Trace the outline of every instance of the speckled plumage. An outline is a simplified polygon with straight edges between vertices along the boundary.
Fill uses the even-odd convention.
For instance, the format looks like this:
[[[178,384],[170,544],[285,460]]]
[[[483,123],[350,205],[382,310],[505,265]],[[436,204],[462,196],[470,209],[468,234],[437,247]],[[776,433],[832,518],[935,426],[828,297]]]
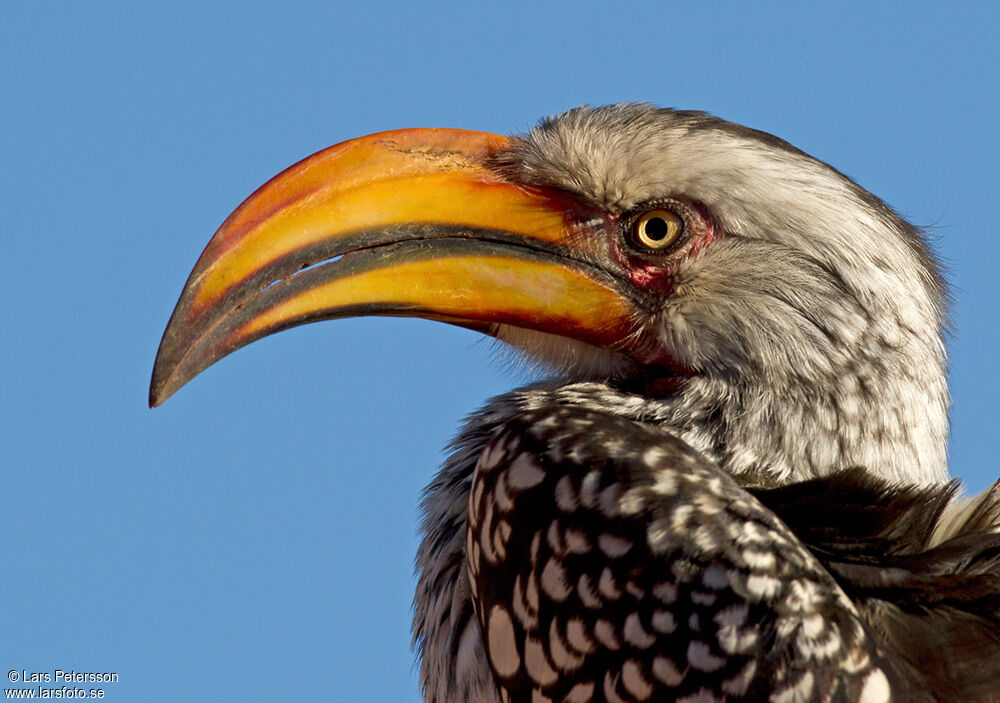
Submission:
[[[835,170],[777,138],[698,113],[628,105],[576,110],[554,117],[491,158],[492,167],[513,183],[562,189],[615,215],[671,197],[700,203],[720,226],[721,238],[679,264],[669,296],[649,302],[635,326],[652,331],[666,353],[690,373],[671,393],[643,394],[643,370],[628,356],[524,329],[499,327],[493,333],[553,372],[554,380],[495,399],[469,421],[447,463],[427,490],[414,623],[425,698],[429,703],[523,701],[768,700],[775,701],[1000,700],[1000,642],[997,489],[965,509],[952,501],[945,460],[948,400],[942,336],[946,307],[943,279],[919,232],[873,196]],[[816,509],[830,490],[844,498],[842,540],[836,511]],[[929,665],[933,652],[955,661]],[[818,521],[801,518],[811,504]]]
[[[417,562],[422,573],[416,599],[415,634],[423,651],[422,674],[428,701],[501,701],[489,656],[490,616],[509,619],[517,661],[506,678],[509,700],[595,700],[725,700],[876,701],[991,700],[1000,660],[1000,536],[995,527],[1000,510],[1000,484],[940,533],[955,493],[953,484],[901,490],[858,469],[774,488],[746,488],[659,426],[655,404],[596,382],[525,389],[497,399],[471,420],[425,500],[427,534]],[[649,682],[647,698],[619,687],[627,669],[632,679]],[[536,680],[527,668],[528,654],[559,675]],[[559,669],[583,655],[581,640],[594,644],[577,668]],[[589,682],[595,685],[591,698],[576,688]],[[604,691],[604,678],[614,684],[611,695]]]
[[[506,424],[481,457],[473,480],[467,548],[473,596],[486,637],[488,653],[499,676],[496,660],[513,663],[499,680],[512,701],[529,701],[536,693],[553,700],[591,701],[599,690],[607,700],[638,702],[710,692],[717,698],[758,698],[764,693],[809,700],[860,699],[864,687],[887,676],[872,660],[879,654],[863,628],[859,614],[826,571],[788,529],[721,471],[674,437],[645,425],[571,406],[557,406],[530,413]]]

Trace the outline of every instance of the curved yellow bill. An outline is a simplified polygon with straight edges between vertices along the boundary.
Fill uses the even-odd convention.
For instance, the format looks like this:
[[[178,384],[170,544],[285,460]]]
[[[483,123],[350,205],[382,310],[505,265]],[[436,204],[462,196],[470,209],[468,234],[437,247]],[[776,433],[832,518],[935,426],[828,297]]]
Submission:
[[[206,247],[189,278],[161,341],[150,387],[150,405],[156,407],[197,374],[222,357],[255,340],[279,330],[316,320],[359,315],[421,316],[488,331],[496,324],[507,324],[544,331],[615,349],[626,339],[633,308],[610,275],[594,264],[593,240],[580,235],[584,222],[595,213],[559,194],[521,188],[502,181],[483,163],[486,157],[507,143],[506,137],[462,130],[417,129],[382,133],[342,143],[306,158],[266,183],[229,216]]]

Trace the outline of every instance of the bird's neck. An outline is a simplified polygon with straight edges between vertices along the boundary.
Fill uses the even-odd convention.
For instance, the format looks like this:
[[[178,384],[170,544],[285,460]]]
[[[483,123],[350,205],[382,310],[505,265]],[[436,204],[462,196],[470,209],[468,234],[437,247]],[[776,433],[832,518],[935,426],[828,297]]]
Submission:
[[[839,469],[861,466],[892,482],[928,484],[948,480],[946,459],[948,396],[942,360],[925,353],[911,354],[901,349],[834,368],[823,378],[788,375],[748,374],[737,377],[695,375],[664,404],[670,409],[663,420],[679,437],[720,464],[727,472],[752,482],[772,485],[823,476]]]

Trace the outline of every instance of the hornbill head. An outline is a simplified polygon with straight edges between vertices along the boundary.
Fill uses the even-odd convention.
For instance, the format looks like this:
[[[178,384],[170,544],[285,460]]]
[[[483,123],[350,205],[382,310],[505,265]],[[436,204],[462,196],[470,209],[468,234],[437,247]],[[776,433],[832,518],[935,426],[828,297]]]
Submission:
[[[947,395],[941,330],[944,313],[942,280],[919,232],[877,199],[831,167],[770,135],[699,113],[630,105],[577,109],[545,120],[528,134],[512,138],[458,130],[416,129],[378,134],[338,144],[296,164],[253,193],[223,224],[195,265],[164,335],[153,374],[149,404],[158,405],[206,367],[238,348],[271,333],[306,322],[355,315],[419,316],[476,329],[518,348],[566,381],[602,380],[644,398],[654,418],[731,473],[765,483],[813,477],[858,464],[895,481],[932,482],[946,478]]]

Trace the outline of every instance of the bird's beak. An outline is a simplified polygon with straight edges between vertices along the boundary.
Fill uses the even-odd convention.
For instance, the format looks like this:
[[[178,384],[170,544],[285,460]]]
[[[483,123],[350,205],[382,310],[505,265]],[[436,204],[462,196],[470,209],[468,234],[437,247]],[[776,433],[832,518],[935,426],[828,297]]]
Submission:
[[[508,142],[504,136],[455,130],[414,129],[372,135],[330,147],[285,170],[251,195],[223,224],[203,252],[187,282],[161,341],[152,377],[149,405],[158,406],[198,373],[230,352],[273,332],[316,320],[361,315],[417,316],[450,322],[490,333],[499,323],[545,331],[606,348],[618,349],[628,335],[633,308],[613,277],[597,265],[592,239],[580,235],[599,214],[554,192],[528,189],[505,183],[484,161]]]

